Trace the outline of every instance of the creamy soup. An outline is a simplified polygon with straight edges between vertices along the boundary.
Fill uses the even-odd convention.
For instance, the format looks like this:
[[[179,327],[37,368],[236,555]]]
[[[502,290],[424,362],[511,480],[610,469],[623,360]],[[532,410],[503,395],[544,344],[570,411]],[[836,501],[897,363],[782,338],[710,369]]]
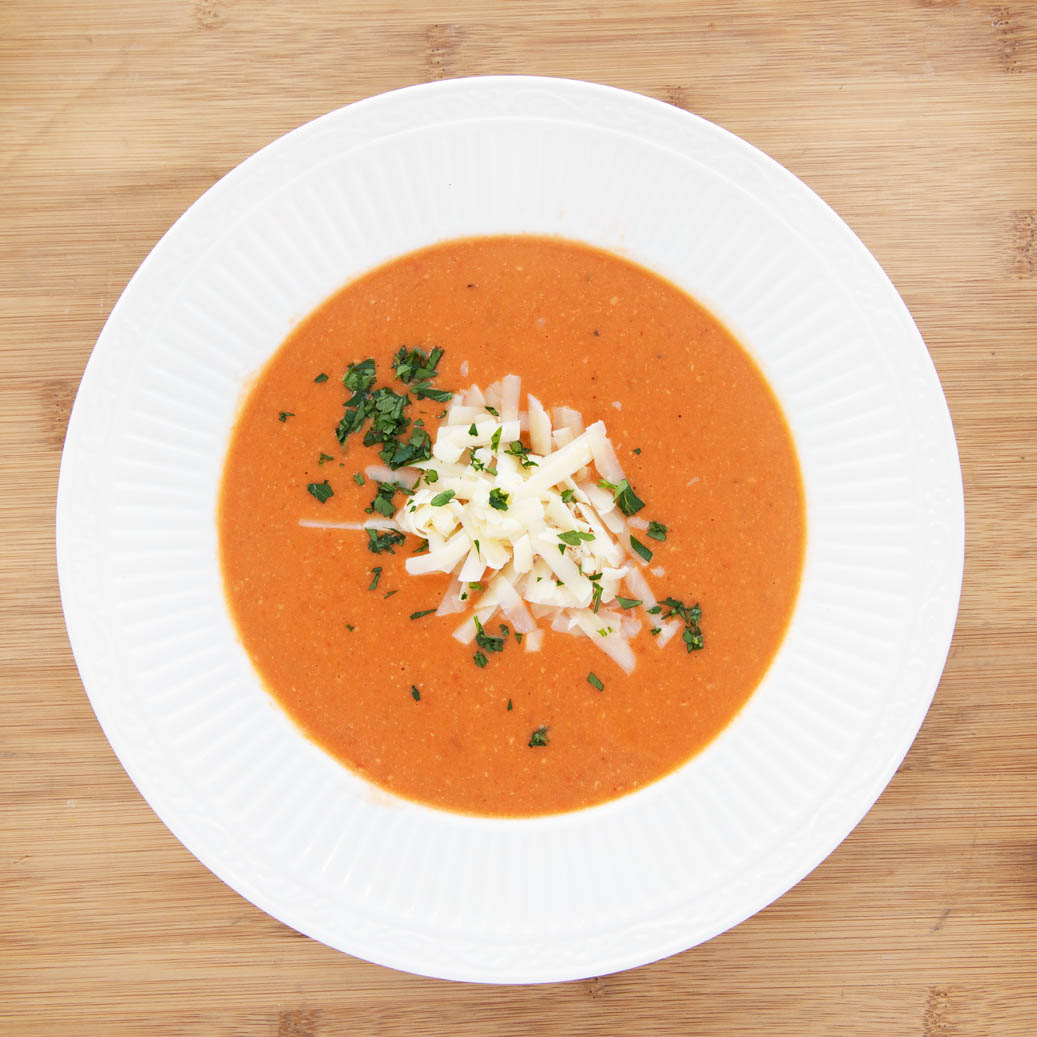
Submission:
[[[794,445],[778,403],[757,366],[727,329],[703,307],[666,280],[613,254],[556,238],[509,236],[450,241],[394,260],[347,285],[301,322],[262,371],[241,409],[227,456],[219,507],[220,548],[227,598],[243,643],[269,691],[306,735],[352,770],[401,796],[455,811],[511,816],[544,814],[591,806],[637,789],[678,768],[722,731],[756,688],[782,642],[795,602],[805,550],[804,496]],[[559,451],[584,436],[565,456],[588,462],[548,489],[531,480]],[[396,438],[364,445],[389,420],[379,407],[400,398]],[[521,379],[518,416],[508,422],[509,388]],[[385,473],[396,443],[412,462]],[[491,586],[501,591],[474,624]]]

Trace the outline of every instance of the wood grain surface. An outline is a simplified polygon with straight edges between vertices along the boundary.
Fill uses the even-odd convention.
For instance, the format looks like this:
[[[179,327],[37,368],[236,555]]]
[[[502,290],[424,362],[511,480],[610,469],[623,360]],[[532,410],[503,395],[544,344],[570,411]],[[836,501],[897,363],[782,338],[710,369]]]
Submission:
[[[1035,621],[1037,490],[1037,5],[922,0],[732,2],[507,0],[288,2],[253,0],[8,0],[0,6],[0,110],[3,114],[0,292],[0,1030],[12,1034],[422,1035],[442,1034],[1034,1035],[1037,1031],[1037,636]],[[758,915],[712,942],[639,970],[575,983],[515,988],[454,984],[413,977],[349,958],[288,930],[224,886],[181,846],[144,803],[109,749],[82,689],[64,632],[53,559],[53,500],[65,425],[82,370],[103,322],[135,268],[174,219],[212,183],[260,146],[318,114],[379,91],[445,76],[519,72],[589,79],[638,91],[701,114],[760,146],[817,190],[870,246],[912,309],[941,376],[958,434],[967,500],[968,542],[962,607],[945,674],[919,738],[886,792],[848,840],[805,881]]]

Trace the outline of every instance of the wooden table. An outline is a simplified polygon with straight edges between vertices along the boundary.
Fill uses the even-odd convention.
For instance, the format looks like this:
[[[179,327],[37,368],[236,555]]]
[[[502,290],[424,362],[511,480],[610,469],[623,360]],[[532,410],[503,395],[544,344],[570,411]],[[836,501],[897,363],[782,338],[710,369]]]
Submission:
[[[9,1034],[678,1034],[1031,1035],[1037,1032],[1037,631],[1034,612],[1037,505],[1037,5],[920,0],[745,2],[486,0],[264,3],[260,0],[8,0],[0,17],[0,94],[4,131],[0,248],[3,335],[0,341],[0,682],[0,1027]],[[814,187],[860,233],[904,296],[926,339],[950,402],[963,463],[969,525],[964,597],[945,675],[919,738],[888,790],[850,838],[808,878],[767,910],[710,943],[637,971],[572,983],[517,989],[453,984],[404,975],[341,955],[287,929],[226,888],[175,840],[140,797],[109,749],[85,697],[65,636],[53,563],[53,501],[63,434],[81,373],[104,320],[137,265],[173,220],[206,188],[261,145],[321,113],[370,94],[430,79],[499,72],[554,74],[624,86],[701,114],[755,143]]]

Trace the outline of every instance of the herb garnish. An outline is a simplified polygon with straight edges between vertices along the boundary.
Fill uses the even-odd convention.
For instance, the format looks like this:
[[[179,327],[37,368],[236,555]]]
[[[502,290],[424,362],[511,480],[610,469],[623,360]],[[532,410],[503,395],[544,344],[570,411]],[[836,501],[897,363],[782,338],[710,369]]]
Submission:
[[[493,406],[485,405],[484,409],[494,417],[500,417],[499,413]]]
[[[414,684],[411,687],[411,695],[415,702],[420,701],[421,696],[418,688]]]
[[[486,650],[491,653],[503,651],[505,638],[508,633],[508,629],[502,625],[501,630],[501,636],[495,637],[487,634],[478,616],[472,616],[477,630],[475,641],[478,647]]]
[[[409,618],[413,620],[419,619],[425,616],[433,613],[437,611],[434,607],[431,609],[423,610],[412,613]]]
[[[558,534],[558,539],[569,546],[578,546],[581,542],[588,541],[592,541],[596,538],[593,533],[575,530],[571,530]]]
[[[409,351],[402,345],[392,360],[396,378],[405,383],[410,383],[416,378],[423,380],[431,379],[436,376],[438,364],[444,354],[444,350],[438,347],[433,348],[427,355],[422,349],[416,348]]]
[[[509,698],[507,701],[507,711],[511,711],[513,708],[512,700]]]
[[[647,533],[649,537],[659,541],[665,541],[668,530],[667,526],[656,521],[650,521]]]
[[[514,441],[509,444],[506,452],[519,459],[521,467],[525,468],[533,466],[538,466],[538,462],[529,459],[527,455],[530,453],[530,448],[525,446],[519,441]]]
[[[563,503],[567,504],[572,502],[575,496],[575,489],[569,488],[561,492],[561,499]]]
[[[604,683],[592,672],[590,672],[587,677],[587,681],[600,692],[604,690]]]
[[[495,453],[499,448],[503,427],[501,426],[495,430],[491,437],[491,448]]]
[[[383,595],[383,600],[388,598],[398,593],[398,589],[392,589],[388,591]]]
[[[374,577],[369,586],[369,591],[374,591],[377,587],[379,581],[381,577],[383,570],[382,566],[377,566],[370,570]]]
[[[537,728],[532,733],[529,743],[529,747],[541,747],[549,745],[548,734],[547,736],[548,728],[546,725]]]
[[[641,557],[647,562],[651,561],[653,557],[653,552],[631,534],[629,538],[631,548]]]
[[[308,492],[323,504],[335,494],[327,479],[320,483],[309,483],[306,488]]]
[[[396,493],[400,492],[407,496],[411,496],[414,492],[396,482],[380,482],[378,486],[378,490],[369,507],[364,510],[368,514],[376,512],[386,517],[392,517],[397,510],[393,502]]]
[[[295,416],[293,412],[281,411],[278,414],[278,419],[281,423],[285,423],[289,417]]]
[[[438,472],[434,469],[428,469],[425,474],[424,479],[426,484],[430,485],[436,483],[439,477]]]
[[[619,484],[614,484],[604,479],[600,479],[597,485],[611,491],[617,504],[626,516],[631,516],[644,507],[644,503],[636,494],[626,479],[621,480]]]
[[[320,384],[328,381],[329,377],[326,373],[322,372],[314,378],[314,383]]]
[[[682,636],[688,652],[702,649],[704,645],[704,639],[699,625],[701,620],[701,610],[698,604],[690,607],[671,597],[662,600],[662,604],[671,610],[661,617],[667,619],[676,614],[685,624],[685,629]]]
[[[332,462],[336,459],[331,455],[320,451],[318,461],[318,465],[322,465],[327,462]]]
[[[505,492],[498,488],[490,489],[489,498],[489,503],[492,508],[496,510],[504,511],[508,510],[508,499],[509,495]]]
[[[481,668],[485,668],[488,661],[487,657],[481,652],[477,652],[473,657],[475,664]]]
[[[376,554],[384,552],[394,553],[394,546],[404,543],[406,539],[405,535],[401,532],[394,530],[377,531],[367,526],[366,531],[369,539],[368,546],[369,550]]]
[[[364,474],[358,471],[353,476],[353,481],[359,486],[365,485],[365,479]]]
[[[639,599],[632,599],[616,595],[616,600],[622,609],[630,609],[643,604],[643,601]]]
[[[442,507],[451,501],[456,495],[456,491],[452,490],[446,490],[434,496],[430,502],[431,506],[436,507]]]

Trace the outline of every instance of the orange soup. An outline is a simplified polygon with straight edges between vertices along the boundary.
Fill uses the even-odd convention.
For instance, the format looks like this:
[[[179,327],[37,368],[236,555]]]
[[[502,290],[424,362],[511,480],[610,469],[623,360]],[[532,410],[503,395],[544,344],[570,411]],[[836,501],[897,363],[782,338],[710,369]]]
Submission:
[[[805,514],[801,476],[789,428],[765,379],[738,342],[707,310],[662,278],[613,254],[559,239],[508,235],[448,242],[396,259],[344,287],[301,323],[267,364],[242,407],[227,454],[219,507],[220,550],[227,597],[242,640],[267,688],[305,734],[349,768],[400,796],[450,810],[504,816],[545,814],[586,807],[631,792],[672,772],[719,734],[756,688],[780,645],[795,602],[804,552]],[[486,522],[519,515],[524,480],[551,461],[531,450],[529,392],[551,413],[580,417],[567,431],[551,426],[557,448],[601,421],[623,478],[604,479],[589,463],[580,474],[600,487],[560,481],[536,507],[577,509],[543,557],[535,591],[591,591],[573,616],[610,617],[600,630],[569,629],[547,605],[523,603],[541,633],[524,635],[498,610],[460,641],[455,635],[501,567],[460,584],[454,572],[408,572],[426,541],[393,529],[421,499],[431,523],[451,509],[463,517],[459,494],[436,492],[434,455],[417,474],[422,498],[381,485],[364,471],[391,459],[394,445],[437,443],[448,409],[473,400],[471,435],[487,432],[454,462],[475,480],[510,471],[509,491],[490,492]],[[524,417],[516,439],[489,396],[461,395],[472,386],[486,387],[509,375],[521,376]],[[589,512],[588,494],[601,502],[624,558],[619,568],[587,561],[611,536]],[[401,399],[397,440],[370,443],[383,402]],[[655,597],[593,589],[635,567]],[[523,570],[517,541],[507,571],[533,588],[535,570]],[[623,653],[620,665],[594,642],[599,633]],[[458,596],[453,614],[434,611],[451,592]]]

